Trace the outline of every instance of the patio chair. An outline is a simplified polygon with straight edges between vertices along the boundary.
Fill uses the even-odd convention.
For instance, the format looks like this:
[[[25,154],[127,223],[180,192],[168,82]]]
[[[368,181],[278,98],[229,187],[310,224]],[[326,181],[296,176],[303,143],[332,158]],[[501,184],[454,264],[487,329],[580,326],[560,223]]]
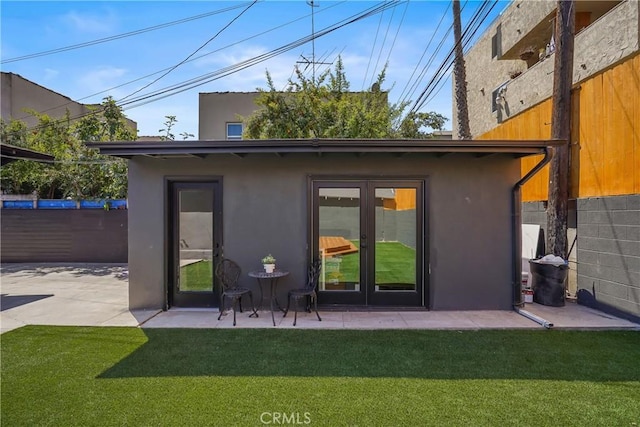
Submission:
[[[295,300],[294,307],[295,312],[293,326],[296,326],[297,320],[297,310],[300,299],[305,298],[307,303],[306,310],[307,312],[311,313],[311,303],[314,303],[314,309],[319,321],[322,320],[318,313],[316,288],[318,283],[321,266],[320,260],[316,259],[311,264],[308,271],[307,282],[303,288],[291,290],[288,293],[288,297],[287,306],[282,317],[286,317],[290,307],[291,299]]]
[[[242,311],[241,298],[245,295],[249,296],[250,301],[253,312],[249,317],[254,315],[258,318],[258,314],[253,303],[252,292],[250,289],[238,286],[238,280],[240,276],[241,270],[237,263],[229,259],[224,259],[217,265],[215,273],[222,286],[222,290],[220,312],[218,319],[219,321],[225,310],[225,301],[227,298],[231,300],[231,308],[233,311],[233,325],[236,326],[236,305],[239,305],[241,313]]]

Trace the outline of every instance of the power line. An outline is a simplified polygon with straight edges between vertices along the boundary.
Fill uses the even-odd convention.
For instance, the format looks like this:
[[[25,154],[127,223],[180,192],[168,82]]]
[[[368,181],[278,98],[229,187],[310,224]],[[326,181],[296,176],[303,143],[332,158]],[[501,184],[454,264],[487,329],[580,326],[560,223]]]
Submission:
[[[448,2],[447,7],[442,15],[440,20],[435,30],[432,34],[422,54],[404,88],[399,97],[401,103],[405,101],[403,97],[413,78],[419,66],[430,47],[432,42],[447,14],[450,6],[450,2]],[[425,66],[419,76],[411,86],[407,95],[406,99],[411,97],[415,87],[422,79],[422,77],[435,57],[440,48],[446,39],[447,32],[443,37],[440,43],[437,48],[433,53]]]
[[[446,82],[439,83],[445,76],[449,76],[451,69],[453,66],[453,58],[448,63],[447,67],[445,71],[440,77],[433,88],[428,95],[421,104],[420,108],[435,98]],[[479,20],[468,37],[464,37],[463,33],[463,47],[465,51],[468,51],[467,47],[481,26],[497,3],[497,0],[491,7],[482,11],[483,15]],[[439,88],[434,87],[440,84]]]
[[[372,45],[370,56],[367,65],[364,78],[363,79],[362,88],[361,88],[363,91],[367,80],[369,69],[375,48],[376,43],[377,45],[377,40],[379,32],[383,17],[383,14],[381,14],[376,31],[376,33],[373,44]]]
[[[318,38],[351,24],[367,18],[387,9],[394,7],[407,1],[381,2],[376,5],[366,9],[358,14],[346,18],[318,32],[311,36],[304,37],[261,55],[198,77],[190,79],[174,85],[148,93],[122,103],[118,104],[123,110],[138,107],[182,92],[221,78],[240,71],[307,43],[312,38]],[[83,114],[70,118],[73,120],[99,113],[99,111],[94,111]],[[49,126],[46,124],[42,125],[38,124],[28,130],[40,129]],[[191,59],[193,60],[198,59],[198,57]],[[293,22],[303,18],[299,18]],[[237,44],[238,42],[229,46]]]
[[[238,15],[217,32],[214,36],[210,38],[193,52],[184,59],[157,78],[151,82],[128,95],[116,102],[120,102],[138,93],[159,81],[177,68],[186,62],[198,52],[202,49],[219,35],[230,26],[252,7],[256,4],[258,0],[255,0],[250,4]]]
[[[424,106],[440,82],[450,69],[453,63],[453,55],[456,44],[450,50],[447,56],[442,62],[440,66],[411,108],[409,113],[416,112]],[[463,33],[461,43],[464,46],[471,41],[482,24],[496,5],[499,0],[493,0],[493,4],[489,5],[490,1],[485,0],[476,11],[469,24],[465,29]]]
[[[171,69],[171,67],[165,68],[135,79],[112,87],[71,101],[39,112],[42,113],[71,105],[76,102],[84,100],[126,86],[156,75]],[[185,62],[186,63],[194,61],[221,51],[277,30],[292,24],[309,16],[305,15],[303,16],[249,37],[242,39],[202,55],[197,56]],[[340,2],[323,9],[323,11],[328,10],[345,2],[346,0]],[[21,120],[31,117],[30,114],[16,119]]]
[[[231,66],[225,67],[212,73],[209,73],[163,89],[141,96],[136,99],[119,104],[126,109],[133,108],[186,91],[237,72],[274,57],[307,43],[308,43],[311,37],[316,38],[323,36],[353,23],[369,17],[388,9],[392,7],[396,7],[399,3],[395,2],[382,2],[378,5],[367,9],[359,15],[354,15],[320,31],[311,36],[304,37],[266,53]],[[141,102],[151,98],[154,100],[151,101]]]
[[[376,71],[378,68],[379,62],[383,52],[386,41],[395,13],[395,9],[396,8],[392,9],[392,14],[388,24],[387,27],[378,55],[375,66],[372,72],[370,84],[370,88],[372,84],[373,84],[375,76]]]
[[[194,16],[153,26],[99,39],[63,47],[16,57],[2,60],[0,62],[2,64],[20,61],[54,54],[104,43],[153,31],[164,28],[208,17],[214,15],[230,11],[245,6],[247,3],[237,5]]]

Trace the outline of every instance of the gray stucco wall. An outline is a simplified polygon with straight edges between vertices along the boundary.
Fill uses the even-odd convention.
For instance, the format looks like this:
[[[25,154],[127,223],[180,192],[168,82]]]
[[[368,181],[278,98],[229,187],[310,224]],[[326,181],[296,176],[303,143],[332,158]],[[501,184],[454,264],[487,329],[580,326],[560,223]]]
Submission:
[[[256,283],[246,275],[247,271],[261,269],[260,257],[272,252],[281,267],[292,272],[279,286],[279,297],[284,299],[287,289],[304,283],[308,252],[309,221],[307,184],[308,175],[349,175],[360,178],[407,177],[425,176],[429,178],[427,208],[429,219],[427,230],[430,257],[424,262],[431,265],[429,293],[430,308],[435,310],[458,309],[510,309],[512,300],[511,207],[512,186],[520,177],[519,161],[504,156],[476,157],[469,155],[454,155],[441,158],[425,155],[415,155],[398,158],[375,153],[362,158],[351,155],[327,155],[320,157],[307,154],[291,154],[284,157],[258,154],[240,158],[229,155],[217,155],[202,159],[177,159],[165,160],[136,157],[129,162],[129,244],[130,308],[160,308],[166,305],[167,261],[165,187],[165,177],[223,176],[223,215],[224,255],[237,261],[243,269],[240,284],[256,289]]]

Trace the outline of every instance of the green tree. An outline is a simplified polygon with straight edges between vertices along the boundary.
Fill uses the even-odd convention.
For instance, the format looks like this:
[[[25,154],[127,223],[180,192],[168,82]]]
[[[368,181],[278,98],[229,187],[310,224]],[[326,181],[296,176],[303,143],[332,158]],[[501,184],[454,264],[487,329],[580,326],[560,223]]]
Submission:
[[[270,74],[266,73],[267,89],[258,89],[259,93],[255,103],[262,108],[250,116],[241,118],[245,125],[244,138],[252,139],[307,138],[354,138],[373,139],[414,138],[419,139],[432,137],[432,130],[441,130],[447,118],[434,112],[410,113],[403,117],[402,113],[410,102],[389,105],[387,92],[382,90],[386,75],[386,67],[380,73],[370,89],[362,92],[352,92],[340,57],[333,70],[327,70],[315,79],[306,77],[299,69],[295,69],[296,79],[290,79],[285,90],[280,91],[276,89]]]
[[[0,175],[2,190],[8,193],[23,194],[37,193],[41,198],[121,198],[126,197],[127,187],[127,163],[123,160],[101,155],[96,151],[87,147],[84,142],[91,142],[117,140],[136,140],[136,132],[127,127],[126,117],[111,98],[105,98],[102,106],[76,121],[72,121],[68,113],[63,118],[54,119],[45,114],[30,111],[40,122],[32,129],[28,129],[23,122],[13,120],[9,122],[0,121],[0,136],[3,142],[54,155],[55,161],[52,165],[26,161],[15,161],[2,168]]]
[[[159,130],[158,132],[165,134],[159,137],[164,141],[175,140],[175,136],[172,132],[173,127],[178,121],[176,117],[169,115],[164,117],[167,119],[164,124],[165,128]],[[193,133],[184,132],[180,133],[180,136],[185,140],[195,137]]]

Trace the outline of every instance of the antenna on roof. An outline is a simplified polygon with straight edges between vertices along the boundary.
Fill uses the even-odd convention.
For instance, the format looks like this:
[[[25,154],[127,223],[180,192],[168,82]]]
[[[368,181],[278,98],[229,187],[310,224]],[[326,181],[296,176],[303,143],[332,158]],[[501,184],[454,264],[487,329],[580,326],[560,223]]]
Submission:
[[[311,8],[311,31],[312,51],[311,60],[302,55],[299,55],[302,57],[302,61],[297,61],[297,63],[306,64],[304,70],[306,71],[310,64],[312,67],[312,78],[315,83],[315,69],[316,64],[329,65],[333,63],[321,62],[316,62],[315,53],[315,36],[314,13],[314,8],[319,7],[314,0],[307,0],[306,2]]]
[[[312,33],[312,68],[312,76],[314,83],[315,81],[315,39],[314,16],[314,8],[316,7],[320,7],[314,4],[314,0],[308,0],[307,3],[311,8],[311,19],[312,27],[311,25]]]

